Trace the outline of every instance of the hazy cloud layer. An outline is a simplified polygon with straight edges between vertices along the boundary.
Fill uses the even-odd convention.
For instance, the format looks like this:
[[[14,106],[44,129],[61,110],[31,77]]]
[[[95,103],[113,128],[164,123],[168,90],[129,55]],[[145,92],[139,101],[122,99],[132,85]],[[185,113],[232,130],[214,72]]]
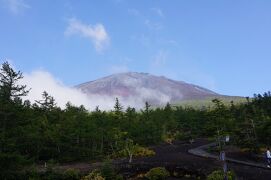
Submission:
[[[28,88],[32,88],[31,89],[27,97],[24,97],[24,99],[29,99],[33,104],[37,100],[41,100],[43,91],[47,91],[50,95],[54,97],[59,107],[64,108],[67,102],[71,102],[74,105],[78,106],[83,105],[89,110],[94,110],[98,105],[101,110],[112,110],[114,106],[116,97],[110,96],[95,95],[95,94],[91,95],[87,95],[79,90],[72,87],[67,86],[60,81],[55,78],[49,73],[43,70],[39,70],[31,73],[25,74],[23,79],[21,82],[22,84],[26,84]],[[139,94],[135,97],[128,97],[126,98],[118,97],[122,106],[126,108],[129,106],[134,107],[137,109],[143,108],[145,104],[145,99],[155,99],[159,98],[160,103],[166,103],[171,99],[168,96],[158,91],[146,88],[141,88],[135,87],[135,91]]]
[[[25,9],[29,9],[30,8],[30,4],[29,6],[24,0],[2,0],[2,2],[8,9],[11,13],[16,14],[17,14],[25,10]]]
[[[99,52],[103,51],[109,44],[110,39],[108,34],[106,31],[105,27],[101,24],[99,23],[95,25],[85,24],[83,23],[79,20],[75,18],[71,18],[68,22],[69,22],[67,29],[66,27],[65,35],[69,36],[74,35],[78,35],[85,38],[89,39],[94,45],[95,49]]]
[[[77,106],[84,105],[87,109],[92,110],[97,106],[101,107],[102,109],[107,110],[112,108],[114,104],[114,100],[113,98],[102,96],[104,97],[98,96],[88,96],[79,90],[65,85],[60,81],[56,79],[49,73],[45,71],[39,70],[40,71],[35,71],[29,74],[25,74],[22,83],[27,85],[31,89],[29,95],[24,99],[29,99],[34,104],[35,100],[39,100],[43,97],[41,95],[43,91],[47,91],[50,95],[54,97],[57,103],[57,107],[58,106],[64,109],[67,102],[71,102],[72,104]]]

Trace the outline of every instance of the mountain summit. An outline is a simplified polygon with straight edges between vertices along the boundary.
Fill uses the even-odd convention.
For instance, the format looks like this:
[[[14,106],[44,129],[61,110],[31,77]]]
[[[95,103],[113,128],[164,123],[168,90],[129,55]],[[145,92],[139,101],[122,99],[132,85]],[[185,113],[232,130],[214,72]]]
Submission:
[[[175,102],[179,102],[183,100],[188,100],[203,99],[209,97],[219,96],[219,94],[205,88],[195,85],[191,84],[181,81],[177,81],[169,79],[163,76],[159,76],[151,75],[146,73],[127,72],[129,73],[122,73],[116,74],[92,81],[81,84],[75,87],[88,95],[95,95],[111,97],[117,97],[124,101],[133,101],[135,103],[143,103],[147,101],[151,104],[159,105],[164,104],[168,102],[174,103]]]

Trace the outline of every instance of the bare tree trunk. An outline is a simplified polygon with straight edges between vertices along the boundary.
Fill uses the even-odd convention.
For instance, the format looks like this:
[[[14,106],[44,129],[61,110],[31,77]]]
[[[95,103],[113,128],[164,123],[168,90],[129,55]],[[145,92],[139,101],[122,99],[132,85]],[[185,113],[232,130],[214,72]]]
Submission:
[[[58,144],[57,147],[59,154],[60,152],[60,148]]]
[[[110,146],[112,150],[113,155],[114,155],[115,157],[116,153],[112,144],[111,142],[110,145]]]
[[[132,163],[133,154],[129,154],[129,163]]]
[[[132,162],[133,154],[127,147],[126,151],[127,150],[129,157],[129,163],[131,163]]]

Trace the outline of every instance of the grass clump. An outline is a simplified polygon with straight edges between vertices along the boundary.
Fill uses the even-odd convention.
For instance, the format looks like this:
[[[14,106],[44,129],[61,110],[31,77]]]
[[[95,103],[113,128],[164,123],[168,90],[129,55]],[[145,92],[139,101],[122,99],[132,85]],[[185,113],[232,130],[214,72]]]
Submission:
[[[155,167],[157,168],[153,168],[148,172],[146,173],[145,177],[150,180],[163,180],[165,179],[170,175],[168,171],[163,167]]]
[[[98,170],[95,170],[93,171],[86,176],[85,176],[82,178],[80,179],[83,180],[105,180],[105,179]]]
[[[214,171],[210,174],[207,176],[207,180],[224,180],[224,174],[222,170],[218,170]],[[228,180],[235,180],[235,175],[232,171],[229,171],[227,172]]]
[[[67,169],[64,173],[64,179],[67,180],[79,180],[80,178],[79,171],[75,169],[71,168],[69,169]]]

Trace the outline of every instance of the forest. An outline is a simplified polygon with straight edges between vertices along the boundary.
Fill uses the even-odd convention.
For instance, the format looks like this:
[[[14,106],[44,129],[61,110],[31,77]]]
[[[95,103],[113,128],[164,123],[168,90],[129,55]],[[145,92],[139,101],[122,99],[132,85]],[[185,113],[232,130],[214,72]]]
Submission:
[[[123,156],[133,150],[133,147],[146,147],[163,142],[170,142],[176,140],[185,140],[190,141],[196,138],[200,137],[216,139],[228,134],[231,138],[231,143],[243,148],[247,148],[253,152],[257,152],[262,147],[270,146],[271,140],[271,93],[255,94],[253,98],[247,98],[246,103],[225,105],[220,99],[213,99],[214,106],[195,109],[191,107],[175,106],[168,104],[163,107],[152,107],[146,102],[145,107],[140,110],[130,107],[124,109],[117,98],[115,104],[111,111],[101,111],[98,106],[94,111],[89,111],[83,106],[76,107],[68,101],[65,109],[58,108],[54,98],[48,93],[44,91],[41,99],[32,104],[29,100],[22,100],[23,97],[27,95],[31,88],[24,85],[20,85],[20,81],[23,77],[22,72],[14,70],[7,61],[1,65],[0,76],[0,174],[0,179],[12,179],[23,175],[26,168],[34,164],[40,164],[51,161],[61,163],[85,161],[99,161],[108,158],[112,158]]]

